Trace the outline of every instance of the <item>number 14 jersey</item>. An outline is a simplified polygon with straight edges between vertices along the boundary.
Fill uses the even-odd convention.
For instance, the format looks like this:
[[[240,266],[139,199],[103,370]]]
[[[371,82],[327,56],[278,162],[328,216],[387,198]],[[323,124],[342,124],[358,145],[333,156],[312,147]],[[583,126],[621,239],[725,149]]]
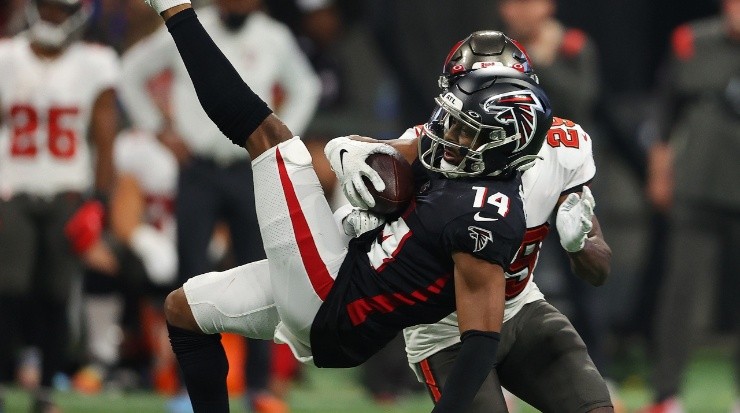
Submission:
[[[333,286],[315,318],[311,330],[311,345],[315,364],[320,367],[346,367],[359,365],[385,345],[404,328],[415,324],[436,322],[455,310],[454,271],[453,252],[463,252],[506,269],[514,257],[521,242],[525,227],[525,220],[520,191],[522,182],[518,176],[505,180],[475,178],[444,179],[435,175],[423,184],[402,216],[351,241],[348,252]],[[417,160],[413,167],[428,172]]]
[[[545,143],[537,155],[542,158],[522,174],[523,195],[527,229],[520,247],[506,274],[507,279],[504,323],[520,311],[524,305],[545,298],[533,280],[533,272],[538,260],[541,245],[549,231],[548,220],[555,208],[560,196],[572,192],[580,192],[583,185],[589,183],[594,177],[596,170],[592,152],[592,142],[590,137],[578,124],[566,119],[554,118]],[[456,312],[437,323],[418,325],[404,330],[408,358],[411,363],[418,363],[439,351],[459,342],[459,332]],[[415,138],[421,131],[421,127],[409,128],[401,138]]]

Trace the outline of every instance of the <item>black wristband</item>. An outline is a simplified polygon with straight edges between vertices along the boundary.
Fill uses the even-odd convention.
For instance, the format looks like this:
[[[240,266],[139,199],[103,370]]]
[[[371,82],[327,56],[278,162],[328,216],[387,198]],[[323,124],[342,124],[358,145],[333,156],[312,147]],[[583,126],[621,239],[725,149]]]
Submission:
[[[179,12],[167,20],[166,24],[175,42],[182,59],[191,78],[201,105],[209,117],[232,142],[243,147],[247,139],[272,112],[264,101],[251,90],[201,25],[192,7]]]
[[[462,345],[450,373],[445,382],[442,392],[442,396],[431,413],[455,413],[467,411],[484,380],[495,366],[496,351],[500,338],[500,334],[496,332],[473,330],[467,330],[461,336]]]

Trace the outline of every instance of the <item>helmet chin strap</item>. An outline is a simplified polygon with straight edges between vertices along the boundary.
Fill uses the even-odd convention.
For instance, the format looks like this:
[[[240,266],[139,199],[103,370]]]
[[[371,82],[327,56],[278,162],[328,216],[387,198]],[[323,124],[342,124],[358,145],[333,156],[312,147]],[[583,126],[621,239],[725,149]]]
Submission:
[[[458,178],[466,176],[466,174],[455,172],[459,169],[459,165],[455,165],[450,163],[443,158],[440,160],[440,164],[439,168],[446,177],[451,178]]]

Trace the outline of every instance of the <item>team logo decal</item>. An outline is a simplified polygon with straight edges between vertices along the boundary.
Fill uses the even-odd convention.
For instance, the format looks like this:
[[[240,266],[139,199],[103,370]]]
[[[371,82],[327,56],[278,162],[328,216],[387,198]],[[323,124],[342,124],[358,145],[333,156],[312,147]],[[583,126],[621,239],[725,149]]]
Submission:
[[[513,123],[519,136],[517,143],[517,150],[524,148],[530,142],[535,130],[537,126],[537,120],[536,111],[545,112],[541,102],[533,92],[528,90],[510,92],[494,96],[485,101],[482,108],[489,113],[497,113],[495,119],[504,124],[509,124]]]
[[[470,236],[475,241],[475,246],[473,252],[477,252],[480,251],[493,239],[491,231],[474,226],[469,226],[468,228]]]

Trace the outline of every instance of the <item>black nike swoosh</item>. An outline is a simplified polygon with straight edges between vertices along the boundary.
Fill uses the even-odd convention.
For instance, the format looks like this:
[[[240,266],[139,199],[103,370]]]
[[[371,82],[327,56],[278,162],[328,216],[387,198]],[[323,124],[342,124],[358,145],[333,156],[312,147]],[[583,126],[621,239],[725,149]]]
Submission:
[[[341,149],[339,153],[340,161],[340,165],[342,169],[342,172],[344,172],[343,169],[343,156],[349,151],[345,149]]]

